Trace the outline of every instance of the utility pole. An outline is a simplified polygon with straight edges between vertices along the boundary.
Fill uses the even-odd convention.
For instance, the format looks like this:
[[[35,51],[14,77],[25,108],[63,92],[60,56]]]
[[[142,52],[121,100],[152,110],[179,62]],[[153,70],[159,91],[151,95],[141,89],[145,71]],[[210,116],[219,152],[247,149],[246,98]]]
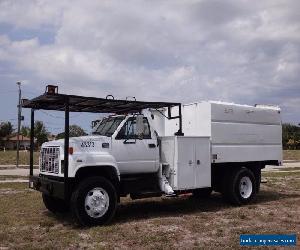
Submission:
[[[20,135],[21,119],[21,82],[17,82],[19,95],[18,104],[18,116],[17,137],[17,153],[16,166],[18,169],[19,165],[19,156],[20,140]]]

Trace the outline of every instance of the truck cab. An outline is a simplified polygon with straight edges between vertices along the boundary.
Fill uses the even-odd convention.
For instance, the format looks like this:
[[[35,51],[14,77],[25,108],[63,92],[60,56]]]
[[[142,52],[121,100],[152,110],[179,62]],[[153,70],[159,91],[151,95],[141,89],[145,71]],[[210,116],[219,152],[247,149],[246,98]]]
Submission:
[[[69,177],[75,177],[77,173],[81,168],[89,166],[99,166],[104,165],[114,167],[119,176],[124,175],[144,173],[154,173],[158,171],[159,165],[159,158],[158,139],[154,129],[151,127],[147,117],[142,116],[141,129],[141,133],[137,133],[136,123],[137,115],[117,115],[104,118],[93,131],[92,135],[73,138],[69,139]],[[64,157],[62,153],[64,146],[64,140],[58,140],[56,141],[47,142],[42,145],[40,158],[41,166],[40,170],[42,174],[56,174],[63,177],[64,171],[63,165]],[[50,161],[47,152],[58,158],[60,154],[60,160],[56,160]],[[57,155],[55,149],[59,152]],[[53,168],[50,167],[52,163]]]

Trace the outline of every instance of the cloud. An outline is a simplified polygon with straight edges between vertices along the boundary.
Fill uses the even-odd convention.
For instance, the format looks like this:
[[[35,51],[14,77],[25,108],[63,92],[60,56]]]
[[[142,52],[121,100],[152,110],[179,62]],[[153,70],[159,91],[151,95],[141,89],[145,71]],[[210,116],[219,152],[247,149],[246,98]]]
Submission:
[[[63,0],[59,1],[53,0],[54,1],[40,0],[33,0],[29,1],[25,0],[2,0],[0,3],[0,22],[3,23],[10,24],[15,28],[37,29],[43,26],[58,26],[61,18],[63,14],[64,8],[68,6],[67,1]]]
[[[300,5],[298,0],[289,0],[239,1],[204,0],[198,1],[74,1],[4,1],[0,2],[0,33],[2,24],[33,35],[26,39],[15,39],[7,32],[0,34],[0,65],[9,65],[10,73],[16,76],[9,79],[25,79],[32,88],[41,88],[41,83],[60,83],[60,89],[67,93],[103,96],[111,93],[120,98],[136,95],[138,99],[165,100],[188,102],[206,99],[213,99],[253,104],[258,103],[272,103],[281,105],[285,111],[284,119],[297,122],[297,111],[300,104],[300,73],[300,17],[298,13]],[[44,44],[41,30],[48,30],[53,36],[53,42]]]

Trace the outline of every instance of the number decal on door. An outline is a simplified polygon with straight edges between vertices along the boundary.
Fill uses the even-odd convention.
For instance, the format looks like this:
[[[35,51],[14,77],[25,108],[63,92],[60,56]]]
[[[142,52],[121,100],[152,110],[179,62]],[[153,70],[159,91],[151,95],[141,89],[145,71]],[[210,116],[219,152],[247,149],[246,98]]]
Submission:
[[[92,141],[85,141],[81,143],[81,147],[95,147],[95,143]]]

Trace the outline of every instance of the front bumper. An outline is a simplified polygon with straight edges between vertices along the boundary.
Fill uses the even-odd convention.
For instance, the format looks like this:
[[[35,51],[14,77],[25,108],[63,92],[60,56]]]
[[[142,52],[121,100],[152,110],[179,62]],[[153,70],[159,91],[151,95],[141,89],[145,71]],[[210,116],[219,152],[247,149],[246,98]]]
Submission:
[[[62,199],[65,199],[65,184],[63,180],[63,178],[53,179],[46,176],[30,176],[29,179],[29,187],[51,196]]]

